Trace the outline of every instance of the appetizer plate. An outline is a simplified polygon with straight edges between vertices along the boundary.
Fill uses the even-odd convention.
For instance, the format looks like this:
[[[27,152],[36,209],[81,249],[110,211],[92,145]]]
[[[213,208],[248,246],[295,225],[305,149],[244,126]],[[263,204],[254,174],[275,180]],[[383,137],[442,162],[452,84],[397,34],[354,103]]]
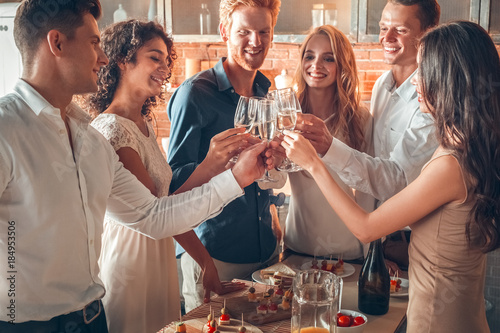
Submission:
[[[206,332],[206,328],[204,327],[207,323],[207,318],[199,318],[195,319],[184,321],[187,329],[187,333],[195,333]],[[216,328],[221,332],[238,332],[241,325],[241,320],[231,319],[230,325],[220,325]],[[247,329],[246,332],[259,333],[264,333],[257,327],[252,325],[245,321],[244,325]],[[176,333],[176,324],[174,323],[157,332],[160,333]]]
[[[404,297],[408,296],[409,280],[404,278],[399,278],[401,281],[401,289],[397,292],[391,292],[390,295],[392,297]],[[391,277],[391,280],[397,279],[395,277]]]
[[[258,270],[252,273],[252,277],[253,281],[254,281],[261,284],[272,285],[272,283],[269,278],[268,280],[267,278],[263,279],[260,274],[261,270]],[[293,268],[292,269],[296,272],[298,272],[300,270]]]
[[[269,285],[271,284],[271,281],[268,279],[263,279],[260,274],[261,270],[258,270],[252,273],[252,277],[253,281],[257,282],[257,283]]]
[[[337,274],[338,276],[343,278],[346,277],[353,275],[355,271],[355,267],[348,263],[345,263],[344,261],[344,272],[340,274]],[[307,270],[311,269],[312,265],[312,261],[308,261],[304,263],[303,263],[301,267],[302,270]],[[333,260],[332,261],[328,261],[331,262],[335,263],[338,261]],[[321,260],[319,260],[318,263],[319,266],[321,264]]]

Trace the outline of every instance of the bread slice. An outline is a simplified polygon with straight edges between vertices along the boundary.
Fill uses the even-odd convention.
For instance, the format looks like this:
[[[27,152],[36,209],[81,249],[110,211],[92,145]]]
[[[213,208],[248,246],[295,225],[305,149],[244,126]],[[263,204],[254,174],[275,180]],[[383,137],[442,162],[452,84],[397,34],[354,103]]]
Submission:
[[[279,262],[260,271],[261,278],[266,279],[275,276],[285,277],[289,277],[291,278],[295,277],[296,273],[294,270],[284,263]]]

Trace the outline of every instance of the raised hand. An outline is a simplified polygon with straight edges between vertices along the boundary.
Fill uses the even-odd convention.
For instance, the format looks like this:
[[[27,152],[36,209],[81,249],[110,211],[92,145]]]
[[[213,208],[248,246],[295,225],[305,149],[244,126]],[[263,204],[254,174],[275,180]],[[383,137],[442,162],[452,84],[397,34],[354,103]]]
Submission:
[[[298,133],[289,131],[284,131],[285,136],[281,144],[284,149],[285,149],[287,157],[303,168],[308,171],[317,163],[322,163],[316,152],[316,151],[311,142]]]
[[[205,168],[211,168],[211,174],[216,175],[227,169],[228,162],[231,158],[255,143],[256,139],[251,137],[249,133],[244,133],[245,129],[243,128],[232,128],[215,135],[210,142],[209,150],[203,162]]]
[[[271,170],[280,165],[286,156],[286,153],[284,149],[281,145],[283,135],[279,134],[270,142],[267,148],[264,153],[264,163],[267,169]]]
[[[311,114],[307,114],[297,113],[297,122],[295,128],[295,130],[302,132],[302,135],[311,142],[317,153],[321,155],[325,155],[331,145],[333,138],[325,124],[323,120]]]
[[[251,184],[257,179],[262,176],[265,170],[263,159],[261,154],[267,146],[267,142],[263,141],[248,148],[241,152],[237,162],[232,169],[233,174],[235,178],[239,184],[241,188],[243,188]]]

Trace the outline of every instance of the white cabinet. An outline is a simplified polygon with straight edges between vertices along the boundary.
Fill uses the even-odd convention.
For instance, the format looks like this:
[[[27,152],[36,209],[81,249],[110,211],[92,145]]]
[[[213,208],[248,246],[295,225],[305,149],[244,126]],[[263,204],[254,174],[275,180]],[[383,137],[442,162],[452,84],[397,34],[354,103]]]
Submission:
[[[13,31],[15,12],[19,3],[0,3],[0,81],[0,96],[4,95],[12,89],[16,81],[21,75],[22,67],[20,54],[14,42]]]

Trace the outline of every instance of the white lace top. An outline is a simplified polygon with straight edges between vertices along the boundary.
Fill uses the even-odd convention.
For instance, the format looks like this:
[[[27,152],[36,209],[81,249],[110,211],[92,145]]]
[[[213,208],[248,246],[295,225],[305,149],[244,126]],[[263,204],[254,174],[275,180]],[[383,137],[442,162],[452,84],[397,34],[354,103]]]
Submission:
[[[170,183],[172,178],[172,173],[171,169],[159,148],[151,123],[147,122],[149,137],[145,136],[138,128],[133,121],[115,114],[106,114],[102,113],[92,122],[92,126],[102,133],[111,144],[116,151],[122,148],[127,147],[131,148],[137,152],[146,168],[156,187],[159,197],[168,195]]]

